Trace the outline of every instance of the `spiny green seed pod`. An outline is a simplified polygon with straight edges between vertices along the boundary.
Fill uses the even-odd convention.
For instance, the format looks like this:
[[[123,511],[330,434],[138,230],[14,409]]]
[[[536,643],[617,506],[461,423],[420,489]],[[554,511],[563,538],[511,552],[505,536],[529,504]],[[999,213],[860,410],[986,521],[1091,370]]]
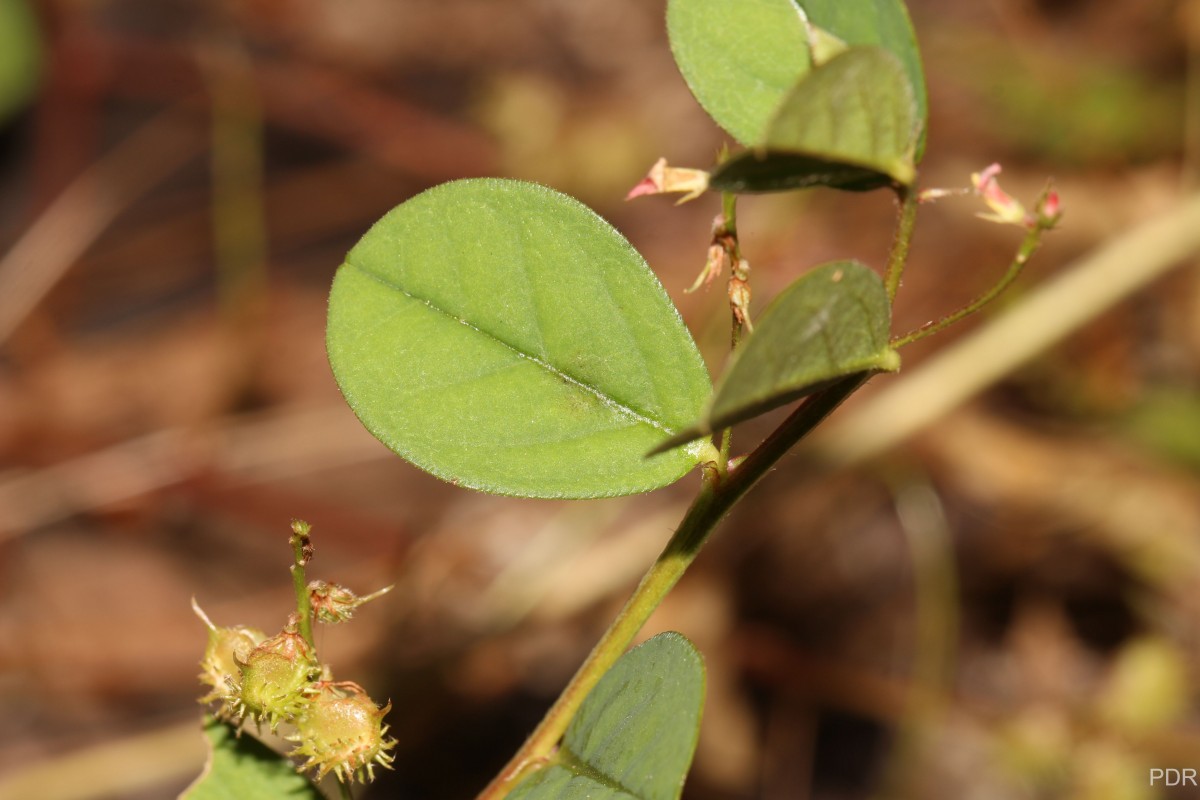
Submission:
[[[193,610],[208,628],[208,640],[201,663],[200,681],[212,690],[198,701],[205,705],[215,702],[225,703],[234,695],[240,675],[240,666],[255,647],[266,639],[266,633],[245,626],[223,627],[215,626],[193,598],[192,603]]]
[[[308,585],[310,603],[316,619],[322,623],[335,624],[349,620],[358,607],[390,591],[393,587],[389,586],[364,597],[358,597],[352,590],[337,584],[332,584],[319,580],[313,580]]]
[[[308,758],[299,769],[313,771],[318,781],[332,772],[344,783],[354,778],[362,782],[365,771],[367,781],[373,781],[375,765],[390,769],[394,757],[389,752],[397,743],[386,735],[388,727],[382,720],[391,707],[390,701],[384,708],[378,708],[361,687],[352,682],[322,682],[301,717],[296,721],[297,733],[288,739],[299,744],[289,755]]]
[[[240,720],[251,719],[257,724],[267,721],[271,730],[275,729],[280,721],[293,721],[303,712],[314,690],[314,683],[320,674],[320,669],[311,648],[298,632],[294,622],[290,622],[281,633],[258,644],[240,664],[240,675],[236,687],[236,694],[230,701],[230,709]]]

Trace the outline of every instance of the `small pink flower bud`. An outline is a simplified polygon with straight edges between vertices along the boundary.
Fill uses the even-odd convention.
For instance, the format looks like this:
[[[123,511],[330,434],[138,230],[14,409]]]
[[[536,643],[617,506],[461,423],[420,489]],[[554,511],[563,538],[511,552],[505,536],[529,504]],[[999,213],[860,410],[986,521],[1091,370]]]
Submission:
[[[364,770],[367,782],[374,779],[374,766],[390,768],[394,757],[388,752],[397,743],[386,735],[388,727],[383,721],[391,706],[377,707],[362,688],[351,682],[320,682],[302,717],[296,721],[297,733],[288,739],[299,744],[290,755],[308,758],[299,769],[313,771],[318,781],[332,771],[343,783],[355,778],[362,782]]]
[[[687,193],[676,203],[679,204],[694,199],[707,190],[709,182],[709,173],[701,170],[686,168],[678,168],[669,166],[665,158],[660,158],[652,167],[646,177],[632,188],[625,199],[630,200],[641,196],[680,192]]]
[[[1049,229],[1055,227],[1061,218],[1063,213],[1059,195],[1052,185],[1048,185],[1037,207],[1038,224],[1045,229]]]

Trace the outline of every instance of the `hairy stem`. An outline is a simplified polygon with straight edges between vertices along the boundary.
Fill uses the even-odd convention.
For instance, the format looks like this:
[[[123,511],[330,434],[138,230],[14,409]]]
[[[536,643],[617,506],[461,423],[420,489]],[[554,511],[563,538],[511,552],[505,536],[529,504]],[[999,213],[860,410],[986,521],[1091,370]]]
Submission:
[[[734,262],[742,258],[737,230],[737,194],[732,192],[722,192],[722,211],[724,219],[724,228],[731,240],[730,247],[730,255]]]
[[[1040,246],[1043,235],[1048,228],[1036,224],[1027,234],[1014,258],[999,281],[986,291],[965,306],[939,320],[929,322],[919,328],[892,340],[891,345],[897,348],[937,333],[978,311],[993,301],[1009,287],[1022,272],[1029,259]]]
[[[293,534],[289,540],[294,552],[294,563],[290,568],[292,575],[296,602],[299,633],[310,647],[316,649],[312,631],[312,610],[306,575],[306,566],[312,555],[313,550],[310,537],[311,527],[308,523],[301,520],[293,520],[292,525]]]
[[[894,303],[901,281],[904,268],[907,262],[915,226],[918,203],[918,194],[912,186],[901,186],[896,189],[899,206],[899,217],[885,276],[885,285],[889,301]]]
[[[648,618],[678,581],[722,518],[739,499],[795,444],[868,379],[871,373],[860,373],[843,378],[808,398],[757,448],[723,478],[715,469],[706,469],[703,487],[664,550],[645,575],[622,610],[530,737],[499,774],[479,796],[479,800],[497,800],[504,797],[525,777],[549,761],[575,713],[593,687],[625,651]]]

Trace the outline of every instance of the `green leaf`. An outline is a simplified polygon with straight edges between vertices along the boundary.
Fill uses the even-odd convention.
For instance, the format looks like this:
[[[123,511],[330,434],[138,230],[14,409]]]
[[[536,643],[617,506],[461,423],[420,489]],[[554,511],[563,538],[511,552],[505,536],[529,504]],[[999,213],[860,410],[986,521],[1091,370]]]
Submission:
[[[803,275],[774,299],[755,324],[754,333],[736,350],[715,389],[712,403],[698,424],[658,445],[657,453],[753,417],[814,392],[844,376],[869,371],[895,371],[900,367],[899,355],[889,346],[890,306],[883,283],[873,270],[856,261],[837,261],[820,266]]]
[[[714,175],[714,188],[732,191],[772,191],[818,185],[859,190],[875,188],[895,180],[907,184],[924,148],[927,96],[920,55],[909,16],[901,0],[669,0],[667,16],[668,32],[676,62],[694,96],[716,122],[739,142],[758,151],[729,163]],[[811,44],[816,44],[819,65],[844,44],[852,48],[877,45],[895,57],[906,80],[881,74],[882,86],[861,96],[870,113],[864,122],[861,110],[842,112],[833,102],[846,99],[845,92],[828,96],[829,87],[800,90],[813,76]],[[846,150],[833,148],[787,129],[786,117],[805,119],[815,110],[839,130],[860,141]],[[862,137],[879,137],[899,112],[912,116],[903,129],[904,143],[891,154],[878,145],[862,146]],[[888,92],[899,92],[901,102],[887,100]],[[870,90],[870,82],[845,91]],[[797,92],[809,97],[803,102],[796,100]]]
[[[675,60],[693,95],[714,121],[740,143],[751,146],[759,143],[778,104],[797,81],[808,71],[810,62],[804,21],[793,0],[670,0],[667,9],[667,30]]]
[[[36,89],[42,72],[42,43],[39,29],[32,9],[26,0],[0,0],[0,120],[5,119],[27,103]]]
[[[709,376],[692,339],[662,287],[637,252],[612,227],[577,201],[539,185],[481,178],[445,184],[418,195],[390,212],[363,237],[336,275],[329,303],[327,349],[336,380],[350,405],[372,434],[409,461],[443,479],[493,493],[532,497],[600,497],[648,491],[675,481],[697,464],[699,449],[647,460],[642,457],[651,444],[693,420],[710,392]]]
[[[897,57],[903,66],[914,95],[918,125],[921,130],[915,161],[919,162],[924,146],[924,131],[927,120],[927,94],[919,49],[913,27],[903,0],[797,0],[812,24],[836,36],[849,45],[880,45]]]
[[[181,795],[181,800],[273,800],[277,798],[291,798],[295,800],[323,800],[322,794],[303,776],[298,774],[293,763],[250,735],[238,737],[233,726],[211,717],[205,717],[204,732],[210,748],[210,755],[203,774]]]
[[[858,190],[876,188],[894,181],[907,185],[915,179],[914,153],[917,144],[918,128],[912,89],[900,62],[887,50],[874,46],[850,48],[812,71],[784,98],[768,128],[761,147],[728,160],[713,173],[709,186],[722,191],[757,192],[823,185]]]
[[[685,637],[672,631],[655,636],[625,655],[609,670],[585,700],[565,734],[563,743],[550,765],[530,776],[508,795],[508,800],[674,800],[680,796],[697,742],[705,688],[705,673],[702,657]]]

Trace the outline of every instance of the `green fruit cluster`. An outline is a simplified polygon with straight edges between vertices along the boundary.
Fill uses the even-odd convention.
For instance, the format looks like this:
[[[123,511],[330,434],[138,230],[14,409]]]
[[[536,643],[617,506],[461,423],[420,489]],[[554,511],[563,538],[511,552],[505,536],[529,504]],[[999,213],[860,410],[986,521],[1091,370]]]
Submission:
[[[319,780],[332,772],[341,782],[373,780],[375,766],[390,768],[395,740],[387,736],[388,727],[382,720],[392,705],[378,706],[357,683],[333,680],[330,667],[321,664],[311,643],[303,632],[312,629],[302,624],[305,618],[331,624],[347,620],[357,606],[388,591],[391,587],[361,598],[342,586],[313,580],[299,599],[298,609],[279,633],[269,638],[262,631],[242,626],[216,627],[193,599],[193,609],[209,629],[199,680],[209,689],[198,702],[215,707],[215,715],[236,725],[239,733],[248,720],[260,731],[264,723],[273,734],[282,723],[292,730],[284,737],[295,745],[289,756],[305,759],[297,770],[310,772]],[[298,521],[292,524],[296,537],[303,537],[304,548],[297,547],[297,569],[302,570],[312,552],[308,524]]]

